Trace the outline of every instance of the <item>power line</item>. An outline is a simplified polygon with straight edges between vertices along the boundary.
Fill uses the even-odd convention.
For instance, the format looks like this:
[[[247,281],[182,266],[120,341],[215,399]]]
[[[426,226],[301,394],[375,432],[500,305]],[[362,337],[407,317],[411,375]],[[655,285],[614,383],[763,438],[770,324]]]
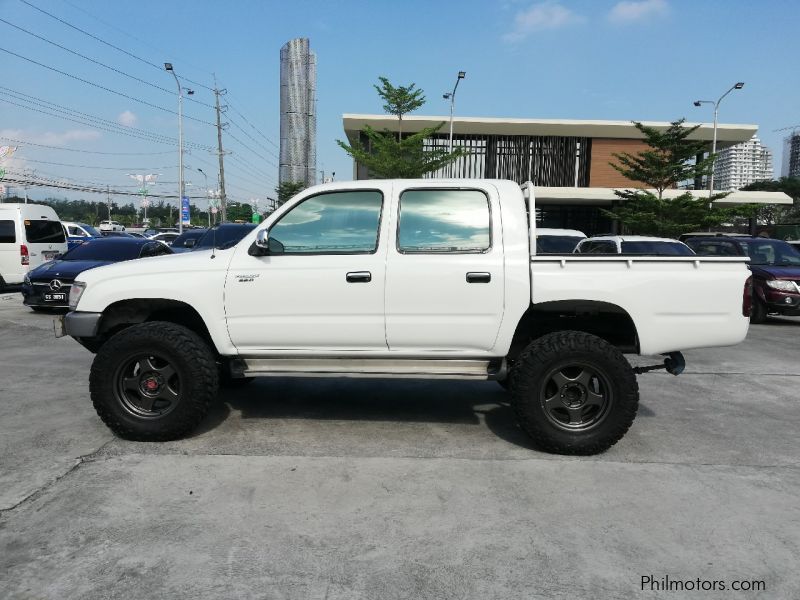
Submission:
[[[253,154],[258,157],[265,162],[277,168],[277,165],[269,159],[268,159],[243,142],[235,136],[232,133],[228,132],[228,137],[234,140]]]
[[[0,139],[18,144],[22,144],[28,146],[32,146],[64,151],[88,154],[115,156],[147,156],[158,155],[173,154],[173,151],[145,152],[114,152],[94,151],[56,146],[31,142],[27,140],[23,140],[2,136],[0,136]]]
[[[36,38],[81,58],[138,82],[159,90],[173,96],[175,92],[148,81],[132,75],[114,67],[70,49],[44,37],[23,28],[0,17],[0,21],[25,33]],[[211,105],[187,96],[187,100],[200,104],[209,108],[213,108]]]
[[[49,188],[61,189],[91,193],[96,193],[107,194],[107,188],[93,185],[68,184],[63,182],[59,183],[54,181],[50,182],[46,180],[27,180],[12,178],[4,180],[6,183],[21,187],[26,185]],[[138,197],[142,195],[139,192],[127,191],[117,189],[113,189],[109,192],[114,195]],[[167,199],[177,200],[178,196],[159,194],[148,194],[148,198]],[[189,198],[195,200],[205,199],[205,196],[190,196]]]
[[[228,103],[232,110],[240,116],[247,124],[264,138],[268,142],[276,149],[279,149],[279,146],[275,144],[272,140],[257,128],[231,103],[229,98]]]
[[[246,169],[248,173],[252,173],[259,176],[269,180],[274,181],[273,176],[261,171],[251,163],[237,154],[232,153],[230,156],[233,160],[241,163],[242,168]]]
[[[280,158],[270,149],[265,146],[251,135],[234,121],[234,120],[229,117],[228,121],[238,129],[246,136],[273,157],[277,160]]]
[[[12,93],[0,91],[0,94],[8,96],[27,104],[20,104],[6,100],[9,104],[58,118],[85,125],[109,132],[158,143],[176,144],[177,140],[166,135],[137,128],[122,125],[112,121],[101,118],[32,96],[11,90]],[[183,142],[193,148],[208,150],[211,148],[194,142]],[[8,90],[11,89],[0,86],[0,90]],[[41,110],[28,105],[39,106]]]
[[[83,168],[103,170],[128,171],[147,170],[170,169],[177,168],[177,166],[173,165],[150,167],[107,167],[91,165],[85,165],[71,164],[30,159],[26,157],[19,157],[26,162],[74,168]],[[157,182],[161,184],[165,182]]]
[[[42,63],[16,53],[5,48],[0,47],[0,51],[2,51],[18,58],[57,73],[105,91],[162,111],[175,115],[177,115],[177,112],[147,101],[104,86]],[[185,118],[208,125],[213,125],[212,123],[190,116],[184,115]],[[27,4],[26,0],[21,0]]]

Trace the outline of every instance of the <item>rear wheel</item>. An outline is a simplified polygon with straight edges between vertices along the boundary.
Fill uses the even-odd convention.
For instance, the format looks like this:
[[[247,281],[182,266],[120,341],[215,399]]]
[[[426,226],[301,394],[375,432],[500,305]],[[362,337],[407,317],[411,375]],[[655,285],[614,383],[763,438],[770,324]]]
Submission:
[[[541,449],[554,453],[588,455],[603,452],[622,438],[634,420],[638,407],[638,386],[635,374],[626,359],[616,348],[600,338],[583,332],[567,331],[547,335],[532,342],[516,360],[512,380],[512,402],[520,425]]]
[[[110,429],[125,439],[145,441],[160,441],[180,438],[192,431],[207,413],[210,403],[216,398],[218,387],[218,372],[214,354],[204,340],[187,328],[169,322],[150,322],[132,326],[111,337],[99,350],[92,365],[90,377],[90,394],[97,413]]]

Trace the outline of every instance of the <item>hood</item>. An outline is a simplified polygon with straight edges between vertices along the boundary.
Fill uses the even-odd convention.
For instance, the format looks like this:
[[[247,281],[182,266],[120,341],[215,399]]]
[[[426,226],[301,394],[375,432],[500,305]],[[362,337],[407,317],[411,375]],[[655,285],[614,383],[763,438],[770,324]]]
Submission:
[[[102,266],[110,264],[108,261],[89,260],[79,261],[53,260],[41,265],[29,273],[30,281],[49,281],[56,278],[61,280],[70,281],[82,272]]]
[[[785,266],[761,265],[751,264],[750,267],[754,275],[767,279],[785,279],[798,281],[800,278],[800,266]]]

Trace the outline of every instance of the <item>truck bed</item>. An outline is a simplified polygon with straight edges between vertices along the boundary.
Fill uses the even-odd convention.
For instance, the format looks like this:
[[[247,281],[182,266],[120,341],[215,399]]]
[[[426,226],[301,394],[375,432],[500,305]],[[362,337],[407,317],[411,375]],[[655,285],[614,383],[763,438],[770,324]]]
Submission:
[[[743,313],[743,292],[749,273],[746,267],[747,259],[739,257],[637,257],[621,255],[575,255],[553,256],[531,256],[531,301],[536,306],[557,302],[570,302],[604,303],[618,307],[629,314],[636,325],[640,354],[656,354],[702,347],[733,345],[744,341],[750,320]]]

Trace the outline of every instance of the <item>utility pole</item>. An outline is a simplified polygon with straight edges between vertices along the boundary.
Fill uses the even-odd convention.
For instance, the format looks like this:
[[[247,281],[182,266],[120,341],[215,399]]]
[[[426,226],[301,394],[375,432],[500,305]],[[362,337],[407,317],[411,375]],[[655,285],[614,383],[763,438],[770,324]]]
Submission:
[[[111,214],[111,206],[110,191],[110,187],[111,186],[107,185],[107,201],[108,213],[108,217],[109,223],[112,219]]]
[[[224,172],[224,154],[222,142],[222,131],[225,124],[221,124],[221,113],[225,109],[221,109],[220,102],[220,96],[226,93],[225,89],[218,89],[216,83],[216,78],[214,77],[214,91],[216,103],[216,122],[218,142],[219,178],[219,191],[221,218],[221,222],[225,222],[227,218],[226,206],[227,202],[225,189]]]

